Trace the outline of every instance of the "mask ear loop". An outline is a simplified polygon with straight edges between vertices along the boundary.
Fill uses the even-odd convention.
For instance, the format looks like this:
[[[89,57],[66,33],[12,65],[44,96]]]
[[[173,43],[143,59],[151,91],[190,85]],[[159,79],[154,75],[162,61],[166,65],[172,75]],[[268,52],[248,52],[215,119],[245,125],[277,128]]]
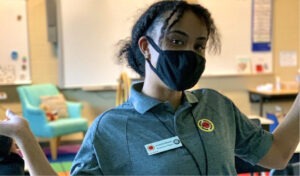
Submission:
[[[145,36],[148,41],[152,46],[158,53],[161,53],[161,50],[158,45],[154,42],[152,38],[148,36]]]
[[[157,76],[161,78],[159,79],[162,79],[156,68],[154,67],[150,61],[150,54],[147,52],[149,51],[147,51],[144,56],[145,56],[145,58],[149,65],[152,70],[153,71],[157,74],[155,75],[159,75]],[[159,53],[161,53],[161,50],[155,43],[152,39],[151,37],[147,36],[145,36],[148,41],[153,48]]]
[[[153,72],[154,71],[156,74],[157,75],[161,78],[159,79],[162,79],[156,69],[152,64],[150,61],[150,58],[146,58],[145,56],[145,58],[149,65]]]

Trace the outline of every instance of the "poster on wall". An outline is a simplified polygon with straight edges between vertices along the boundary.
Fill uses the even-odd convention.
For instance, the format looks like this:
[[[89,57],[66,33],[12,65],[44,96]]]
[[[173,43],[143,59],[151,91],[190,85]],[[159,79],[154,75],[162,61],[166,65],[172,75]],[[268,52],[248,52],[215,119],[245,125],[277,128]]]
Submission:
[[[31,82],[30,70],[28,38],[28,31],[26,9],[26,0],[0,0],[0,22],[1,26],[0,31],[0,46],[1,44],[0,53],[0,85],[8,85],[23,84],[27,84]]]
[[[262,52],[271,51],[272,30],[272,0],[252,0],[252,9],[253,13],[252,18],[252,51],[255,52]]]

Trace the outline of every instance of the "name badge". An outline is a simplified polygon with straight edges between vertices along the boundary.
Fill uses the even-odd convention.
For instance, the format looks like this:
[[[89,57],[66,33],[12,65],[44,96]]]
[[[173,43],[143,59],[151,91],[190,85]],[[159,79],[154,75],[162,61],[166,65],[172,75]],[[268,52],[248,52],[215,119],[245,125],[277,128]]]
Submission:
[[[174,136],[176,137],[173,137],[159,141],[153,143],[147,144],[145,146],[146,150],[148,154],[148,155],[152,155],[163,152],[171,150],[177,148],[182,147],[182,144],[178,136]]]

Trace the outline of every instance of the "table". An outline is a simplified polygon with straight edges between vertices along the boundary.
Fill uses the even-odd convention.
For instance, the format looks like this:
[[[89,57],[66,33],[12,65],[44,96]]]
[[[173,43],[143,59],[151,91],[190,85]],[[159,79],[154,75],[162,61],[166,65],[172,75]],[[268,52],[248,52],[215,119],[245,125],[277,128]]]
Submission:
[[[259,119],[262,126],[263,125],[270,125],[274,123],[272,120],[259,116],[255,115],[248,115],[247,117],[250,119]]]
[[[261,117],[257,115],[248,115],[246,116],[250,119],[258,119],[260,122],[260,126],[261,124],[262,128],[268,131],[269,131],[269,129],[270,125],[274,123],[272,120],[262,117]]]
[[[259,91],[255,89],[250,89],[248,90],[249,94],[250,102],[255,103],[255,102],[259,102],[259,115],[262,116],[263,116],[263,104],[264,102],[273,101],[287,100],[291,100],[295,99],[295,98],[299,92],[299,90],[295,89],[285,89],[277,90],[263,91]]]

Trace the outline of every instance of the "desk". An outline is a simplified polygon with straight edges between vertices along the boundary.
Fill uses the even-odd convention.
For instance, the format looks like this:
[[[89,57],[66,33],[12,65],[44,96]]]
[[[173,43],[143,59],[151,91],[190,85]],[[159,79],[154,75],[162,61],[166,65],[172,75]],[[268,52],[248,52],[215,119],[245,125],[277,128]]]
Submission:
[[[247,117],[250,119],[259,119],[262,126],[263,125],[270,125],[274,123],[272,120],[265,118],[255,115],[248,115]]]
[[[273,101],[287,100],[291,100],[295,99],[295,98],[299,92],[297,89],[288,89],[265,91],[259,91],[255,89],[250,89],[248,90],[249,94],[250,102],[259,102],[259,115],[262,116],[263,116],[263,104],[264,102]]]
[[[247,117],[250,119],[257,119],[260,121],[260,125],[263,126],[261,127],[267,131],[269,131],[270,125],[274,123],[272,120],[262,117],[255,115],[248,115]]]

